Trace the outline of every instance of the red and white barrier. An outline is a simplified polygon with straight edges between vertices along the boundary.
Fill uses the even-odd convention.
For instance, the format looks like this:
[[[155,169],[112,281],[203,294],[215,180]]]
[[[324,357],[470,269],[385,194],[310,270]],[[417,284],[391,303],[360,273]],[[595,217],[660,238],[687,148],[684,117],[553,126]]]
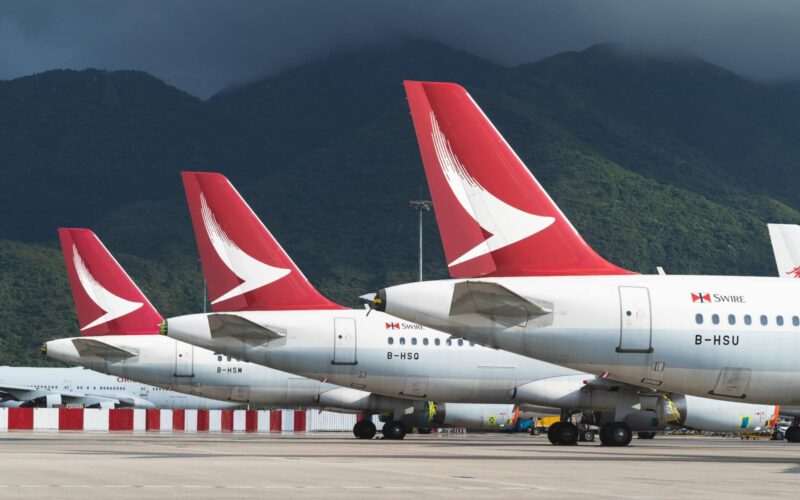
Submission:
[[[116,431],[254,432],[350,431],[356,421],[357,415],[315,410],[168,410],[112,409],[52,408],[0,408],[0,431],[17,430],[49,430]],[[380,429],[380,424],[374,416],[375,423]]]

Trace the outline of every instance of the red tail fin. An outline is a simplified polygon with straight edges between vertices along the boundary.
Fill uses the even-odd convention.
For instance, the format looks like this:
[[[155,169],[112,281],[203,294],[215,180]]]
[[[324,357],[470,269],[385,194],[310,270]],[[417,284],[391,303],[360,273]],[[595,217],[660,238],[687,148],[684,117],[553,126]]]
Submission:
[[[492,276],[631,274],[599,256],[581,237],[466,91],[456,84],[406,81],[405,87],[450,271],[451,277]]]
[[[125,335],[158,334],[160,325],[163,319],[128,275],[93,232],[86,229],[76,229],[58,228],[59,235],[71,289],[78,317],[81,333],[88,336],[105,335]]]
[[[214,311],[338,309],[342,307],[323,297],[309,282],[236,190],[224,176],[214,173],[183,172],[182,175],[195,234]]]

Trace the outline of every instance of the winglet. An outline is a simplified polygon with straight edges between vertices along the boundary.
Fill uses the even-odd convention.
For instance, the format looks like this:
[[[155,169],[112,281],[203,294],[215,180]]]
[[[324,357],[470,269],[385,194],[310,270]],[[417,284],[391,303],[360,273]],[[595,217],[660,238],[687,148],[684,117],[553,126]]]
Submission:
[[[321,295],[306,278],[226,177],[217,173],[181,172],[199,252],[211,299],[212,309],[216,312],[226,312],[256,310],[306,310],[343,308]]]
[[[73,298],[82,334],[87,336],[106,335],[125,335],[158,334],[160,322],[164,320],[141,291],[93,232],[87,229],[59,228],[59,236]]]
[[[457,84],[405,81],[405,88],[420,149],[451,276],[455,278],[482,276],[606,275],[631,273],[612,264],[601,257],[586,243],[467,92]]]

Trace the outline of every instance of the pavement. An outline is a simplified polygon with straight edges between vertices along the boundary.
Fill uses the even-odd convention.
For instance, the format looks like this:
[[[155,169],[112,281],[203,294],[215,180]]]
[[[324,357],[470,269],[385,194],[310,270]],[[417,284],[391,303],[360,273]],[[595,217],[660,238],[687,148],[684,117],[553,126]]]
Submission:
[[[590,498],[797,498],[800,479],[800,445],[765,440],[745,441],[736,438],[658,437],[653,440],[635,440],[628,448],[610,448],[592,444],[554,448],[543,436],[487,434],[409,436],[403,441],[358,441],[348,433],[271,434],[267,435],[239,434],[40,432],[9,432],[0,434],[0,499],[87,498],[144,498],[263,498],[277,495],[281,498],[407,498],[433,495],[438,498],[512,498],[516,497],[573,498],[583,496]]]

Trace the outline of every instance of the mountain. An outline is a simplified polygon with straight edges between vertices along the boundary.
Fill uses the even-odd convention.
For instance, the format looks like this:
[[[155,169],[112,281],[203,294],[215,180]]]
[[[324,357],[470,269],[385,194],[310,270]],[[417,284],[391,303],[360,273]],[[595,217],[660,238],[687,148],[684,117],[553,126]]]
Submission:
[[[800,86],[755,83],[685,53],[644,54],[607,44],[557,55],[535,63],[506,68],[433,42],[416,42],[403,46],[341,55],[233,89],[201,101],[142,72],[52,71],[0,84],[0,176],[0,362],[40,363],[35,351],[42,339],[78,334],[56,238],[58,225],[94,228],[162,313],[168,316],[202,309],[202,279],[178,172],[185,169],[214,170],[227,174],[312,281],[336,301],[357,306],[356,296],[381,286],[416,279],[417,221],[407,201],[427,196],[423,172],[401,84],[403,79],[450,80],[464,84],[591,245],[615,263],[645,273],[660,265],[670,273],[775,274],[764,222],[800,222],[797,170],[800,156],[800,127],[792,118],[800,113]],[[434,218],[425,215],[425,272],[430,279],[447,276]]]

